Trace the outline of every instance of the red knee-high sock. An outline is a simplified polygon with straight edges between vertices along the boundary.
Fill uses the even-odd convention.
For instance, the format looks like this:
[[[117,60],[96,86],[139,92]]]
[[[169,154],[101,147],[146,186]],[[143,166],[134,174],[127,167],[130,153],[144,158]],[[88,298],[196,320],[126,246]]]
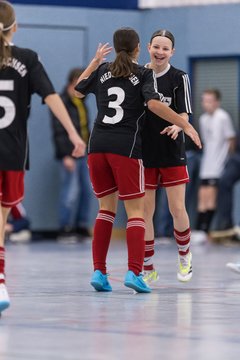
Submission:
[[[189,252],[190,242],[190,238],[191,232],[190,228],[189,228],[182,232],[181,232],[175,229],[174,230],[174,237],[175,237],[179,253],[180,256],[184,256],[188,254]]]
[[[132,271],[138,276],[139,274],[142,270],[144,257],[145,243],[144,239],[145,229],[145,223],[143,218],[132,218],[128,220],[127,225],[126,235],[127,239],[128,255],[128,268]]]
[[[154,246],[154,240],[145,240],[145,247],[144,264],[143,269],[146,271],[153,270],[154,268],[153,264]]]
[[[104,274],[106,274],[106,259],[110,242],[113,224],[115,218],[115,214],[109,211],[105,210],[100,210],[97,216],[94,228],[93,237],[92,250],[93,258],[94,270],[100,270]]]
[[[0,283],[5,283],[4,277],[5,271],[5,251],[4,247],[0,247]]]

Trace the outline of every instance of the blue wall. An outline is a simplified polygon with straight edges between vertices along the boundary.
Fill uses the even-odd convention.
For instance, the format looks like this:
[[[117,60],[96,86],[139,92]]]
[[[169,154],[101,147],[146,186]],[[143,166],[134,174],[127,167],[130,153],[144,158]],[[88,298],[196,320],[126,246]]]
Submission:
[[[124,26],[130,26],[136,29],[140,34],[142,51],[140,59],[140,63],[148,62],[148,54],[146,46],[153,31],[159,28],[167,28],[175,34],[176,40],[176,52],[172,64],[188,71],[189,58],[199,56],[240,55],[239,36],[240,5],[206,6],[137,11],[88,9],[88,8],[45,6],[15,5],[18,21],[20,25],[19,30],[15,37],[15,43],[21,46],[29,47],[38,51],[57,90],[60,91],[65,81],[67,71],[70,67],[78,65],[86,65],[93,55],[99,41],[111,41],[112,35],[115,29]],[[41,106],[40,98],[34,98],[29,127],[31,152],[31,169],[26,178],[26,191],[25,204],[32,221],[33,229],[44,229],[53,230],[57,228],[57,222],[56,211],[57,207],[58,179],[57,165],[54,159],[49,122],[49,115],[45,106]],[[116,222],[116,226],[123,226],[125,219],[124,211],[121,206]],[[90,97],[89,102],[92,122],[96,111],[94,99]],[[97,202],[93,199],[92,221],[94,219],[97,209]]]

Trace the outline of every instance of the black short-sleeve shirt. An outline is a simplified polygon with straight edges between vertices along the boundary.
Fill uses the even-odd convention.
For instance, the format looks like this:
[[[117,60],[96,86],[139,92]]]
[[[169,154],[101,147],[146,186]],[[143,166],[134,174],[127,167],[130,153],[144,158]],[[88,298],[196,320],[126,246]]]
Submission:
[[[37,53],[31,50],[12,46],[12,55],[8,60],[6,66],[0,70],[0,170],[24,170],[28,168],[28,153],[27,120],[29,115],[31,95],[36,92],[43,100],[49,95],[55,93],[53,86],[43,66],[38,57]]]
[[[144,123],[142,134],[143,138],[143,162],[145,167],[152,168],[168,167],[186,165],[185,144],[184,134],[181,130],[176,140],[171,139],[171,137],[167,135],[161,135],[160,132],[166,127],[172,124],[160,118],[149,110],[147,108],[146,113],[146,119]],[[158,92],[160,92],[163,96],[163,102],[173,110],[178,113],[192,114],[191,103],[191,93],[188,75],[184,72],[171,66],[164,72],[156,75]]]
[[[97,152],[106,153],[113,153],[134,158],[142,158],[142,145],[141,132],[142,124],[145,114],[145,103],[152,99],[160,99],[160,95],[156,90],[156,80],[153,71],[142,66],[136,64],[134,73],[128,78],[114,78],[109,70],[109,63],[104,63],[86,79],[82,80],[75,89],[85,95],[89,93],[94,93],[96,97],[98,113],[90,139],[89,144],[89,153]]]

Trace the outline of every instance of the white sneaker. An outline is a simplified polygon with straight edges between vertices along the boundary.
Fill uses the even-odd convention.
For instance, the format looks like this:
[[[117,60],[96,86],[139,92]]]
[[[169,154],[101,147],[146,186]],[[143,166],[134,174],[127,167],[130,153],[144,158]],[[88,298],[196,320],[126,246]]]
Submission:
[[[227,262],[226,267],[233,271],[237,273],[240,273],[240,263],[228,263]]]
[[[190,251],[187,255],[178,257],[178,264],[179,266],[177,276],[178,280],[182,282],[186,282],[190,280],[192,277],[192,255]]]
[[[237,224],[234,228],[234,234],[237,240],[240,240],[240,226],[238,225]]]
[[[5,284],[1,283],[0,286],[0,313],[6,309],[10,306],[10,301],[7,289]]]
[[[220,230],[215,230],[210,232],[210,237],[213,239],[219,239],[233,237],[235,234],[235,229],[233,228],[228,228],[230,229]]]
[[[30,241],[32,236],[31,231],[26,229],[18,232],[12,233],[9,235],[9,239],[11,242],[18,243],[25,243]]]
[[[159,276],[158,272],[154,269],[152,270],[144,271],[143,274],[143,278],[144,282],[147,282],[145,283],[150,284],[158,281],[159,280]]]
[[[201,230],[192,230],[191,233],[191,245],[197,245],[202,244],[208,241],[208,237],[207,233]]]

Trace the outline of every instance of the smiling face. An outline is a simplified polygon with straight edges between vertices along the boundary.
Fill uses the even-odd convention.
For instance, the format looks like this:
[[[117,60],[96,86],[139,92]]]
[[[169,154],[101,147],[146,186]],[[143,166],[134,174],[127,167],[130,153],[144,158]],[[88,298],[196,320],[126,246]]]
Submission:
[[[151,63],[151,68],[155,70],[156,74],[162,71],[166,68],[169,63],[170,58],[174,55],[174,50],[172,42],[168,37],[162,36],[155,36],[152,40],[152,41],[148,46],[148,50],[150,55]]]

